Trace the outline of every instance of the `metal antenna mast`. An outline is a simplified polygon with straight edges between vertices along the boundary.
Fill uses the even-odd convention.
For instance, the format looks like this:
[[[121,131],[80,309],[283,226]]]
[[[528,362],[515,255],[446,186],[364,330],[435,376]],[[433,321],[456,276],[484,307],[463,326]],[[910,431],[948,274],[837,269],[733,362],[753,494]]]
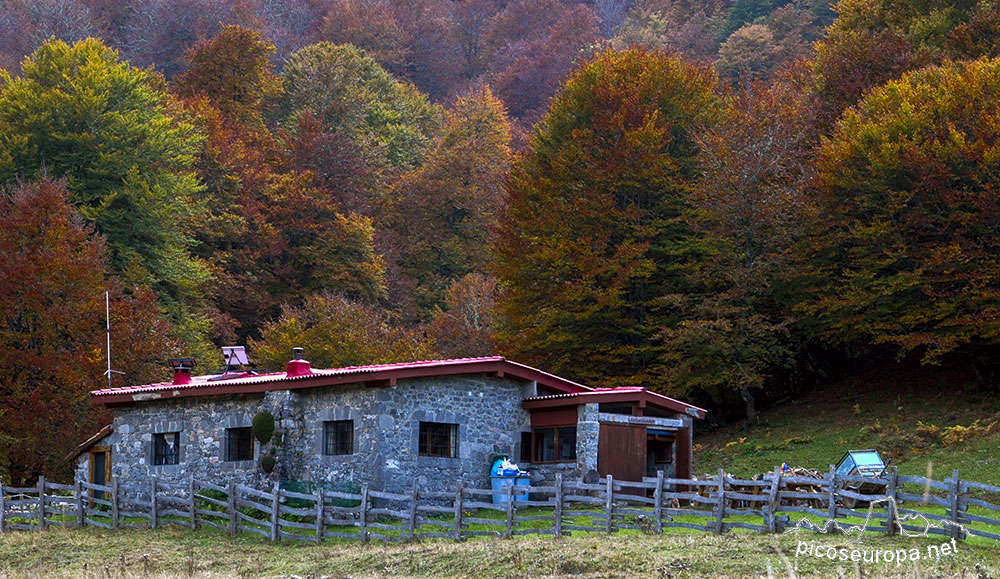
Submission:
[[[112,373],[124,374],[124,372],[118,371],[113,371],[111,367],[111,351],[110,338],[111,334],[110,327],[109,298],[109,292],[106,290],[106,325],[107,347],[107,370],[104,374],[107,376],[108,384],[108,388],[112,388]]]

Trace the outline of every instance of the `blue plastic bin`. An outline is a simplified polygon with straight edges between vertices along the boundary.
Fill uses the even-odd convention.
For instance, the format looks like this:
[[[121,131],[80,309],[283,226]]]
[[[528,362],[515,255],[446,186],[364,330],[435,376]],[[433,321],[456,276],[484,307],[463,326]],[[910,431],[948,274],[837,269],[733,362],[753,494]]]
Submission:
[[[530,486],[530,474],[522,471],[501,471],[500,466],[504,459],[497,459],[493,464],[491,471],[491,488],[494,492],[493,497],[493,503],[497,505],[502,505],[506,504],[507,496],[505,487],[510,485],[523,486]],[[519,499],[515,499],[515,503],[528,499],[525,492],[524,494],[516,495]]]

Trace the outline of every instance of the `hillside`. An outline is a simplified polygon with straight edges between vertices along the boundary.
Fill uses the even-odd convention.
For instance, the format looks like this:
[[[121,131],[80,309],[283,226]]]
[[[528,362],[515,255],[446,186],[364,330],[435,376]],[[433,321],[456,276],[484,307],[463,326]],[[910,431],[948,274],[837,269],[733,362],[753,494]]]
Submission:
[[[977,390],[971,374],[961,369],[930,367],[912,368],[888,364],[840,380],[793,401],[785,403],[761,413],[761,425],[745,431],[738,425],[725,427],[696,438],[696,472],[714,472],[721,467],[734,474],[747,476],[770,470],[783,463],[825,471],[849,449],[876,448],[905,474],[926,475],[930,467],[935,479],[942,480],[957,467],[962,478],[993,483],[997,482],[1000,463],[1000,398],[993,392]]]

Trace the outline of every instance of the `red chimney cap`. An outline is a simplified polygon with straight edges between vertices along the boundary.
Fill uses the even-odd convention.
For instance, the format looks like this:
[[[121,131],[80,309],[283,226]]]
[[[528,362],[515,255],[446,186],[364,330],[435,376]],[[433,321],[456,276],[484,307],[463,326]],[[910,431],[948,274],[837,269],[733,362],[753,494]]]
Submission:
[[[305,349],[296,346],[293,350],[293,358],[287,362],[286,369],[286,376],[291,377],[305,376],[313,374],[310,363],[306,360],[302,358]]]

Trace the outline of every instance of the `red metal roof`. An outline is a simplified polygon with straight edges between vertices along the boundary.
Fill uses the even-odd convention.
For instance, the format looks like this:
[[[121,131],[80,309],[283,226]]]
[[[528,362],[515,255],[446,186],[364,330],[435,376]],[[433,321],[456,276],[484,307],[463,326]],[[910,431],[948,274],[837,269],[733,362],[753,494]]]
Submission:
[[[216,375],[192,376],[188,384],[175,384],[171,381],[152,384],[97,390],[90,393],[92,403],[108,405],[128,404],[141,401],[193,396],[257,393],[264,391],[319,387],[342,384],[365,383],[372,386],[395,386],[397,379],[464,374],[487,373],[535,382],[542,386],[565,393],[578,392],[590,392],[591,388],[498,356],[489,357],[425,361],[349,367],[333,369],[311,369],[310,373],[302,375],[290,375],[284,372],[269,373],[260,375],[234,374],[233,378],[221,379]]]
[[[111,424],[108,424],[103,427],[79,446],[77,448],[73,453],[66,457],[65,461],[72,461],[88,450],[103,438],[113,432],[113,428]]]
[[[706,410],[640,387],[619,387],[617,388],[599,388],[581,392],[572,392],[550,395],[538,396],[526,399],[522,402],[522,406],[527,409],[550,408],[564,406],[570,406],[594,402],[643,402],[701,419],[705,418]]]

